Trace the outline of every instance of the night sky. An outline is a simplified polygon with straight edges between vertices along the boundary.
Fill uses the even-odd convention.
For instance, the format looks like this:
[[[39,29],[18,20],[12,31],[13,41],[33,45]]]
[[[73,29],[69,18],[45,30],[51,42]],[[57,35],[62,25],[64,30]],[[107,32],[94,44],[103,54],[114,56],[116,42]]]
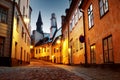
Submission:
[[[43,24],[42,28],[43,26],[43,31],[48,33],[49,31],[50,33],[50,28],[51,24],[50,20],[51,16],[51,13],[55,13],[56,15],[57,20],[57,24],[58,28],[61,27],[61,15],[65,15],[65,9],[68,8],[69,8],[69,0],[29,0],[31,1],[30,4],[32,8],[32,12],[31,23],[32,30],[35,30],[36,28],[36,22],[38,18],[39,10],[41,13]]]

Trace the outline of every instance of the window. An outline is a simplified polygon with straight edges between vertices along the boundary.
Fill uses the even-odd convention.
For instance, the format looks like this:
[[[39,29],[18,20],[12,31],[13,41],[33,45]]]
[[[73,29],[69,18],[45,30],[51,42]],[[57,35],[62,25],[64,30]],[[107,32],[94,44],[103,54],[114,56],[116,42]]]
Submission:
[[[54,49],[54,54],[55,52],[55,47]]]
[[[37,48],[36,50],[36,55],[37,53]]]
[[[113,62],[113,51],[112,40],[112,36],[110,36],[104,39],[103,40],[103,49],[104,61],[105,63],[109,63]]]
[[[96,54],[95,49],[95,45],[91,45],[90,48],[90,54],[91,64],[95,64],[96,62]]]
[[[0,6],[0,22],[5,23],[7,23],[8,14],[8,10]]]
[[[99,0],[100,13],[101,18],[108,10],[108,0]]]
[[[82,14],[78,8],[78,18],[80,19],[82,16]]]
[[[71,32],[72,30],[72,22],[71,20],[69,26]]]
[[[4,56],[4,53],[3,55],[4,52],[3,53],[4,50],[4,38],[2,37],[0,37],[0,56]]]
[[[75,22],[74,20],[75,24],[78,22],[78,12],[76,8],[74,15],[75,16],[74,18]]]
[[[73,14],[72,21],[72,28],[73,28],[75,24],[74,16]]]
[[[44,49],[44,52],[46,52],[46,46]]]
[[[92,4],[91,4],[88,9],[88,19],[89,25],[89,29],[93,27],[92,26],[94,25],[93,17],[94,19],[93,13],[93,9]]]

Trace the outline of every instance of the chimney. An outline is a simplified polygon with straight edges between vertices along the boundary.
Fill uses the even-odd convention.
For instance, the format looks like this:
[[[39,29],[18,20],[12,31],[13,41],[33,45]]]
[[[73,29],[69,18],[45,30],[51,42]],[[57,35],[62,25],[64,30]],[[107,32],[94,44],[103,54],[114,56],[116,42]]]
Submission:
[[[68,7],[65,11],[66,15],[67,15],[69,10]]]
[[[65,21],[65,16],[63,14],[61,17],[61,24],[63,25]]]

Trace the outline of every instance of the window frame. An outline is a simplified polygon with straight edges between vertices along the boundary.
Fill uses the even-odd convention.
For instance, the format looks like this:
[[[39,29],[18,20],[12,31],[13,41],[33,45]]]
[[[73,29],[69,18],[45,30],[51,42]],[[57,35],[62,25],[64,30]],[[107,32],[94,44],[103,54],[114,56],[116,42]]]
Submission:
[[[100,18],[101,18],[106,15],[109,11],[109,4],[108,0],[105,0],[105,4],[103,1],[103,0],[99,0],[98,2],[99,8],[99,12]],[[100,1],[102,1],[103,6],[102,4],[103,11],[103,14],[101,14],[101,8]],[[107,6],[108,10],[106,11],[105,12],[105,7],[107,1]]]
[[[114,58],[113,47],[113,43],[111,40],[112,49],[109,49],[109,45],[108,40],[110,37],[111,39],[112,40],[112,35],[109,36],[105,38],[104,38],[102,42],[103,42],[103,56],[104,63],[114,63]],[[107,45],[106,43],[107,47],[107,50],[104,49],[105,48],[104,43],[105,40],[107,40]],[[112,61],[110,61],[110,51],[108,50],[112,50],[112,55],[111,53],[112,57]],[[109,52],[107,54],[108,58],[107,56],[108,60],[108,62],[107,60],[106,62],[105,51]]]
[[[91,3],[88,8],[87,11],[88,17],[88,25],[89,31],[94,25],[94,21],[93,8],[93,4]],[[90,10],[90,8],[92,5],[92,10],[89,12],[88,10]],[[89,18],[90,16],[90,20],[89,22]],[[92,19],[91,17],[92,14]],[[91,20],[92,20],[92,21],[91,22]],[[91,24],[91,25],[90,26],[90,24]]]
[[[8,8],[4,7],[5,6],[0,5],[0,23],[8,24]],[[2,20],[2,16],[4,16],[4,20]]]
[[[96,64],[96,49],[95,51],[96,47],[96,44],[92,44],[91,46],[90,44],[90,63],[92,64]],[[93,54],[92,51],[91,47],[94,46],[95,46],[94,50],[93,48],[94,52]],[[95,61],[94,62],[94,60],[95,60]]]

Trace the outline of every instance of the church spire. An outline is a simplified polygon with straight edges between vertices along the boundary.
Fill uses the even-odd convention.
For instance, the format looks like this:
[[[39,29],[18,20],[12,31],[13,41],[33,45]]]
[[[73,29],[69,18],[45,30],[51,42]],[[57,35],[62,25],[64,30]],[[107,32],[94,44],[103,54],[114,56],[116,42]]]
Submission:
[[[38,32],[43,34],[42,26],[43,24],[41,16],[41,12],[39,12],[38,19],[36,23],[37,29]]]

